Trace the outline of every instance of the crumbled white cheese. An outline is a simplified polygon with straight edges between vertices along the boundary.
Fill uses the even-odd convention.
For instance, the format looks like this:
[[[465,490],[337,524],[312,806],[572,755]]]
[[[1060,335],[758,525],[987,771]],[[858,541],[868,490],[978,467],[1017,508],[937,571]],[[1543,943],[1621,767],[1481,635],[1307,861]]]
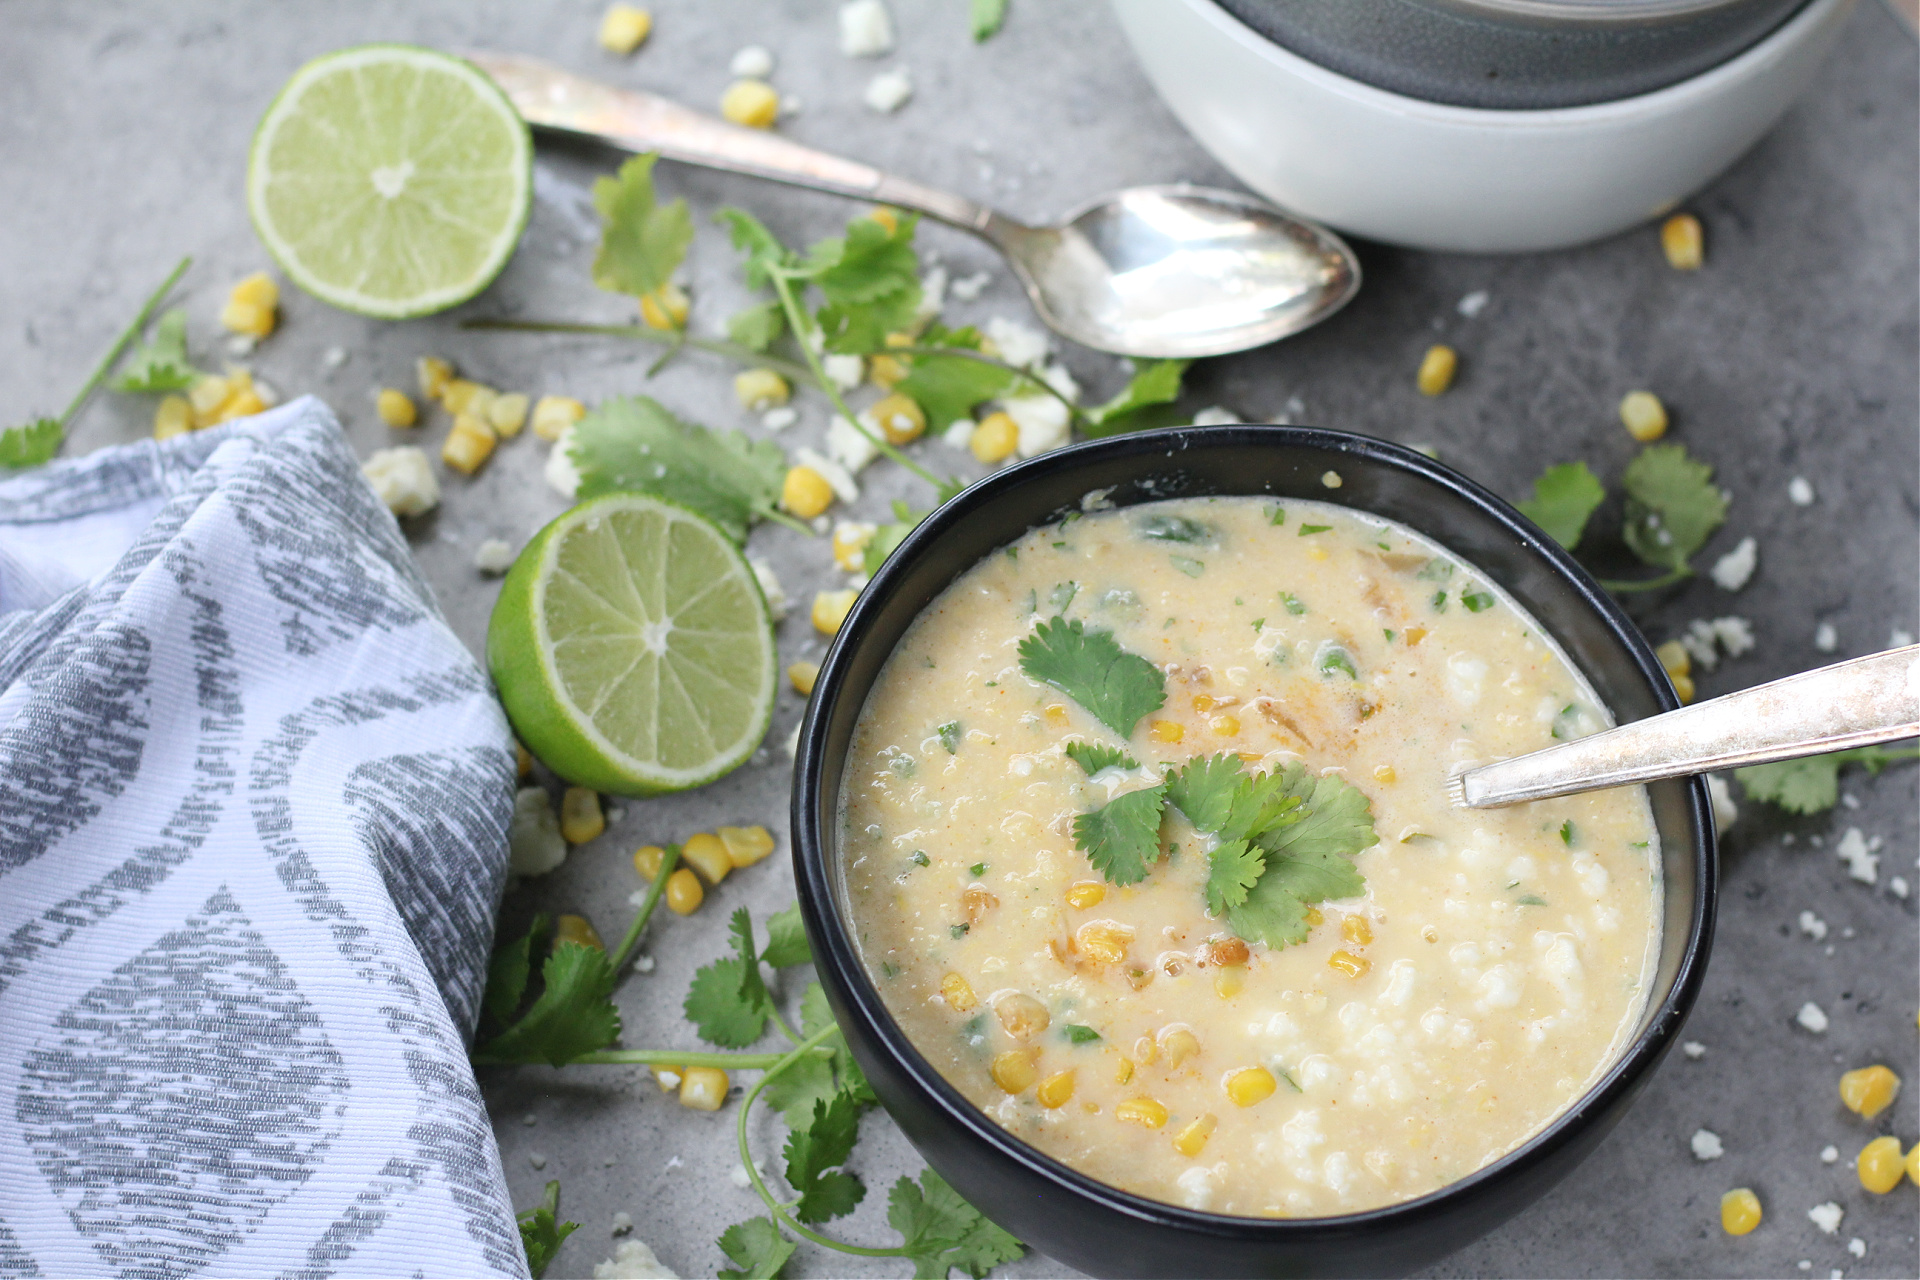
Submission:
[[[1836,629],[1829,623],[1823,622],[1817,626],[1814,636],[1813,645],[1820,652],[1834,652],[1838,646],[1838,639]]]
[[[795,455],[798,465],[806,466],[820,474],[843,502],[852,502],[858,499],[860,490],[852,476],[840,463],[822,455],[809,448],[801,448]]]
[[[1803,476],[1795,476],[1789,483],[1787,490],[1790,501],[1795,505],[1804,507],[1812,504],[1816,497],[1813,487]]]
[[[363,473],[383,503],[397,516],[411,516],[424,513],[440,503],[440,489],[426,453],[415,445],[376,450],[363,465]]]
[[[1722,776],[1708,773],[1706,780],[1710,798],[1710,805],[1716,826],[1723,829],[1732,826],[1739,818],[1739,809],[1731,796],[1729,784]]]
[[[1828,933],[1828,927],[1825,921],[1810,910],[1802,910],[1798,917],[1798,926],[1802,933],[1817,941],[1823,941]]]
[[[531,1153],[528,1157],[529,1163],[534,1170],[543,1170],[546,1166],[548,1162],[545,1155],[537,1153]]]
[[[1730,658],[1737,658],[1752,650],[1756,644],[1750,622],[1745,618],[1737,616],[1715,618],[1711,624],[1719,644]]]
[[[242,358],[252,353],[260,340],[252,334],[232,334],[227,336],[225,344],[228,353],[237,358]]]
[[[1904,900],[1909,896],[1909,885],[1905,878],[1900,876],[1892,876],[1889,881],[1888,887],[1894,896]]]
[[[280,403],[282,397],[276,388],[265,379],[255,376],[252,382],[252,388],[266,406],[271,407]]]
[[[1877,882],[1878,856],[1870,851],[1869,843],[1858,828],[1850,827],[1842,836],[1835,849],[1836,854],[1847,866],[1849,875],[1857,881],[1870,884]]]
[[[1071,432],[1068,408],[1053,396],[1045,393],[1009,398],[1001,402],[1003,409],[1014,421],[1018,429],[1017,455],[1024,459],[1067,444]]]
[[[1715,583],[1725,591],[1734,592],[1741,590],[1751,578],[1757,565],[1757,541],[1750,536],[1741,540],[1734,549],[1717,559],[1710,572]]]
[[[559,820],[553,809],[549,795],[543,787],[522,787],[516,792],[514,814],[509,827],[510,873],[526,877],[544,875],[561,865],[567,854],[567,845],[560,832]]]
[[[530,1127],[537,1125],[538,1119],[536,1114],[530,1112],[523,1115],[522,1120],[523,1125]]]
[[[1707,1048],[1699,1041],[1687,1041],[1682,1043],[1682,1052],[1689,1060],[1698,1060],[1704,1057]]]
[[[1696,619],[1688,624],[1688,629],[1677,638],[1695,665],[1706,671],[1713,671],[1718,665],[1719,655],[1712,626],[1708,621]]]
[[[764,80],[772,74],[775,64],[774,56],[766,47],[758,45],[749,45],[738,50],[730,60],[729,69],[731,75],[736,78],[747,78]]]
[[[628,1234],[633,1228],[633,1220],[630,1214],[624,1211],[619,1211],[612,1216],[610,1235],[617,1236]]]
[[[751,1179],[744,1165],[736,1163],[729,1173],[729,1180],[735,1187],[743,1190],[750,1188],[752,1184]]]
[[[475,551],[474,562],[476,569],[483,574],[498,575],[506,573],[514,562],[515,554],[511,544],[502,539],[490,538],[481,542]]]
[[[1802,1259],[1796,1265],[1800,1271],[1809,1271],[1811,1268],[1811,1261],[1807,1259]]]
[[[1486,290],[1474,290],[1460,299],[1456,307],[1458,314],[1469,319],[1477,317],[1489,302],[1490,296]]]
[[[841,6],[838,12],[839,39],[841,52],[848,57],[878,57],[890,52],[894,44],[894,35],[889,13],[882,0],[851,0]]]
[[[1837,1147],[1830,1144],[1822,1149],[1820,1156],[1822,1163],[1833,1164],[1839,1159],[1839,1152]]]
[[[1803,1004],[1795,1016],[1795,1020],[1801,1027],[1814,1034],[1824,1033],[1829,1025],[1829,1019],[1817,1004],[1810,1001]]]
[[[868,107],[882,114],[890,114],[896,111],[910,99],[913,93],[913,85],[908,72],[903,68],[897,68],[876,75],[870,80],[862,97]]]
[[[632,966],[635,971],[644,974],[653,972],[656,966],[656,961],[650,954],[640,954],[633,960]],[[640,892],[639,896],[644,900],[645,892]]]
[[[795,94],[782,95],[780,102],[779,113],[782,118],[796,116],[801,112],[804,106],[804,100]]]
[[[972,419],[962,418],[956,420],[942,432],[941,438],[945,444],[957,450],[965,451],[970,449],[972,433],[977,425]]]
[[[791,406],[779,406],[768,410],[761,417],[762,424],[768,431],[780,431],[794,424],[798,419],[798,410]]]
[[[850,390],[859,385],[864,378],[864,359],[858,354],[826,354],[821,357],[822,369],[829,381],[842,391]]]
[[[768,562],[758,556],[748,556],[748,563],[762,592],[773,620],[777,622],[785,618],[788,608],[788,597],[773,568]]]
[[[833,415],[828,426],[825,443],[827,455],[846,470],[849,475],[857,475],[879,455],[879,448],[874,438],[880,434],[879,426],[866,411],[862,411],[858,425],[837,414]]]
[[[1003,316],[996,316],[989,319],[986,326],[986,336],[997,349],[1001,360],[1016,367],[1029,368],[1046,359],[1051,344],[1043,331]]]
[[[1916,642],[1913,634],[1903,629],[1895,628],[1890,633],[1888,644],[1888,648],[1902,648],[1910,646]]]
[[[1201,409],[1193,416],[1192,425],[1200,427],[1236,424],[1247,420],[1235,411],[1220,405],[1212,405]]]
[[[329,371],[336,370],[346,363],[349,357],[349,351],[344,346],[331,346],[324,351],[322,357],[322,363],[325,369]]]
[[[553,443],[543,469],[543,475],[548,485],[570,501],[575,497],[581,481],[581,476],[571,457],[570,448],[575,426],[569,424]]]
[[[971,302],[977,299],[983,290],[990,284],[992,277],[990,272],[983,270],[971,275],[954,279],[949,286],[951,292],[956,299],[965,302]]]
[[[1867,1247],[1863,1239],[1859,1237],[1851,1237],[1847,1245],[1847,1251],[1856,1258],[1865,1258],[1867,1251]]]
[[[1830,1235],[1836,1233],[1844,1215],[1844,1210],[1834,1202],[1829,1201],[1816,1206],[1808,1211],[1808,1216],[1823,1233]]]
[[[1048,361],[1036,370],[1040,380],[1053,389],[1058,395],[1071,402],[1078,402],[1080,395],[1080,387],[1068,369],[1062,364],[1056,361]]]
[[[932,266],[921,275],[921,299],[916,309],[916,317],[921,320],[930,319],[938,315],[943,306],[948,283],[948,273],[943,266]]]
[[[678,1274],[661,1262],[645,1242],[636,1239],[620,1241],[612,1258],[595,1264],[593,1271],[594,1280],[679,1280]]]
[[[1840,797],[1840,801],[1844,807],[1850,810],[1859,810],[1862,806],[1860,800],[1851,793],[1843,793]]]
[[[1712,1132],[1703,1128],[1695,1131],[1690,1140],[1690,1147],[1695,1159],[1704,1162],[1721,1158],[1724,1154],[1724,1147],[1720,1138]]]

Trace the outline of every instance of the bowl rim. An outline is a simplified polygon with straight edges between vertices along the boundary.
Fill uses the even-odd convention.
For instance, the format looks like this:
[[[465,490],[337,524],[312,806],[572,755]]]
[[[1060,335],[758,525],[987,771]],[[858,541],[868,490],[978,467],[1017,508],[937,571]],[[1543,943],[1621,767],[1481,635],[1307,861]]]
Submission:
[[[922,1056],[886,1006],[859,957],[830,874],[820,795],[828,728],[847,667],[908,567],[955,525],[1033,476],[1072,466],[1083,459],[1178,453],[1208,444],[1278,444],[1358,458],[1403,470],[1477,507],[1566,579],[1629,656],[1663,712],[1681,705],[1649,644],[1620,606],[1570,555],[1499,496],[1446,465],[1394,442],[1333,429],[1288,425],[1239,424],[1166,428],[1092,440],[1039,455],[980,479],[925,518],[889,557],[856,602],[828,649],[801,726],[793,775],[791,835],[797,890],[808,913],[832,926],[812,938],[816,965],[831,966],[861,1020],[926,1101],[971,1138],[1079,1198],[1144,1222],[1224,1239],[1302,1243],[1318,1238],[1332,1240],[1447,1214],[1458,1199],[1527,1174],[1583,1129],[1633,1095],[1645,1075],[1669,1052],[1703,985],[1718,899],[1716,836],[1705,778],[1685,778],[1694,900],[1672,985],[1625,1049],[1601,1077],[1549,1123],[1496,1160],[1421,1196],[1351,1213],[1301,1218],[1258,1218],[1208,1212],[1154,1199],[1104,1183],[1033,1146],[992,1121]],[[824,807],[837,812],[837,794]]]

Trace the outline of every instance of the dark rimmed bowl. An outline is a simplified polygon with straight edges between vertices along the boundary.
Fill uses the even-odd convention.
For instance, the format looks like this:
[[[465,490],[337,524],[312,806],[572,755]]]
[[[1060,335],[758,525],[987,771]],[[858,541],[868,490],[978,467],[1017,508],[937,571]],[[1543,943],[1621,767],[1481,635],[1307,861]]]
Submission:
[[[1252,495],[1328,500],[1395,520],[1447,546],[1507,589],[1562,645],[1621,723],[1674,709],[1678,702],[1650,647],[1617,605],[1570,556],[1500,498],[1445,466],[1397,445],[1346,433],[1301,427],[1231,426],[1140,432],[1051,452],[982,480],[927,518],[891,556],[849,614],[824,662],[802,730],[794,778],[792,821],[796,880],[819,975],[855,1055],[884,1105],[931,1165],[970,1201],[1037,1250],[1084,1271],[1103,1276],[1397,1275],[1422,1267],[1482,1235],[1533,1202],[1586,1156],[1619,1119],[1669,1048],[1699,992],[1711,939],[1717,875],[1714,834],[1705,784],[1697,778],[1648,786],[1662,848],[1664,886],[1663,942],[1647,1010],[1630,1047],[1595,1086],[1546,1128],[1507,1156],[1436,1192],[1384,1208],[1335,1217],[1287,1220],[1227,1217],[1155,1201],[1108,1186],[1042,1153],[999,1127],[926,1063],[889,1012],[858,958],[839,859],[838,802],[849,742],[872,687],[898,641],[921,610],[984,555],[1077,507],[1089,490],[1108,488],[1117,506],[1185,496]],[[1342,477],[1336,492],[1321,483],[1328,470]]]

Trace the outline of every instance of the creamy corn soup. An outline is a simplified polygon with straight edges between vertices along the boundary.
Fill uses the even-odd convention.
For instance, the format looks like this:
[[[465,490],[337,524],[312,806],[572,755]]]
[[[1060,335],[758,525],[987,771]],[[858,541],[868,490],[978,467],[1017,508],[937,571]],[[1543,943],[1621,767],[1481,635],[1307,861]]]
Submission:
[[[1400,526],[1324,503],[1222,497],[1096,510],[1032,532],[973,567],[922,613],[890,657],[859,722],[840,806],[848,891],[864,961],[888,1005],[925,1058],[1007,1131],[1100,1180],[1156,1199],[1227,1214],[1294,1217],[1344,1213],[1415,1197],[1468,1174],[1515,1147],[1574,1101],[1615,1058],[1640,1018],[1658,940],[1658,848],[1645,792],[1629,788],[1484,812],[1450,808],[1444,782],[1460,764],[1525,753],[1606,726],[1609,713],[1539,626],[1467,564]]]

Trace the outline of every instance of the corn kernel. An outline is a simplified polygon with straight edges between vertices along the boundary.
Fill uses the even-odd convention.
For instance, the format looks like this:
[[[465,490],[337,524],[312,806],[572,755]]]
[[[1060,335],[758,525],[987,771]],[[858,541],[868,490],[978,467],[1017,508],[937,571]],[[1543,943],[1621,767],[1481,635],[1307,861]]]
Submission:
[[[1669,218],[1662,224],[1660,236],[1663,251],[1670,266],[1678,270],[1698,270],[1703,263],[1704,249],[1702,225],[1694,215],[1682,213]]]
[[[1905,1173],[1898,1138],[1884,1135],[1868,1143],[1859,1153],[1856,1163],[1858,1178],[1863,1188],[1877,1194],[1887,1194],[1899,1184]]]
[[[652,25],[652,18],[649,10],[625,3],[616,3],[609,6],[604,12],[598,34],[598,42],[607,51],[623,56],[629,55],[648,38]]]
[[[709,884],[718,885],[733,868],[732,860],[724,844],[717,835],[703,832],[689,837],[682,846],[681,855],[683,861],[698,871]]]
[[[1235,716],[1230,714],[1223,714],[1210,718],[1209,723],[1209,730],[1217,736],[1233,736],[1239,733],[1241,726],[1239,719]]]
[[[925,432],[927,424],[925,414],[920,405],[908,396],[894,392],[875,403],[869,410],[872,420],[878,424],[884,437],[891,444],[904,445],[920,437]]]
[[[1206,962],[1219,966],[1228,967],[1244,965],[1250,957],[1250,952],[1244,940],[1233,936],[1227,936],[1211,941],[1206,948]]]
[[[726,1098],[730,1087],[730,1081],[726,1070],[710,1067],[691,1067],[684,1072],[679,1094],[680,1105],[693,1109],[711,1112],[719,1110]]]
[[[990,1063],[990,1073],[996,1084],[1007,1094],[1016,1095],[1033,1085],[1039,1077],[1034,1051],[1028,1050],[1011,1050],[995,1056]]]
[[[264,412],[268,407],[263,397],[249,385],[233,391],[215,413],[215,422],[224,422]]]
[[[645,879],[651,881],[656,878],[665,855],[665,850],[659,846],[649,845],[637,849],[632,857],[636,871]]]
[[[1176,1069],[1199,1054],[1201,1045],[1191,1030],[1182,1027],[1163,1030],[1158,1039],[1158,1046],[1166,1060],[1168,1070]]]
[[[518,780],[524,780],[531,774],[534,759],[524,746],[516,739],[514,743],[516,764],[516,775]]]
[[[772,370],[763,368],[744,371],[736,375],[733,385],[736,398],[742,407],[756,413],[787,404],[792,391],[786,379]]]
[[[217,375],[205,375],[194,381],[188,390],[187,396],[197,421],[204,418],[210,423],[214,414],[229,397],[230,391],[228,378]]]
[[[1670,677],[1689,675],[1691,670],[1691,657],[1685,646],[1679,640],[1670,640],[1658,646],[1655,651],[1656,657]]]
[[[1328,966],[1351,977],[1357,978],[1367,973],[1370,968],[1370,961],[1342,949],[1333,952],[1328,959]]]
[[[543,397],[535,404],[532,414],[532,424],[534,432],[539,438],[550,441],[557,440],[564,431],[584,416],[586,409],[582,402],[571,397],[548,395]]]
[[[841,521],[836,524],[831,537],[831,549],[836,566],[848,572],[859,572],[864,569],[866,548],[877,531],[875,526],[869,523],[856,521]]]
[[[228,331],[256,338],[263,338],[270,335],[274,327],[274,315],[271,309],[261,307],[254,303],[230,300],[223,307],[220,314],[220,322]]]
[[[979,923],[986,913],[999,905],[998,897],[980,885],[972,885],[962,894],[962,901],[968,925]]]
[[[1106,888],[1102,883],[1095,881],[1080,881],[1073,884],[1066,893],[1066,901],[1074,908],[1084,910],[1100,904],[1106,896]]]
[[[1848,1109],[1867,1119],[1873,1119],[1894,1102],[1901,1086],[1901,1079],[1889,1067],[1876,1065],[1844,1073],[1839,1082],[1840,1098]]]
[[[1215,968],[1212,983],[1216,996],[1222,999],[1229,999],[1238,994],[1243,989],[1245,981],[1245,970],[1237,964]]]
[[[1018,427],[1009,414],[997,412],[989,415],[975,426],[969,438],[969,448],[978,461],[988,464],[998,463],[1012,454],[1018,443]]]
[[[898,215],[896,210],[887,206],[874,206],[866,215],[869,219],[879,224],[891,235],[896,234],[898,229]]]
[[[249,303],[271,311],[277,307],[279,299],[279,290],[273,279],[264,271],[247,276],[232,286],[229,293],[229,300]]]
[[[1003,1029],[1016,1040],[1027,1041],[1044,1032],[1050,1024],[1050,1015],[1042,1003],[1027,994],[1015,992],[1004,995],[993,1002],[993,1010]]]
[[[1051,724],[1058,727],[1067,725],[1068,719],[1068,712],[1064,703],[1052,703],[1043,708],[1043,713],[1047,721]]]
[[[781,505],[792,514],[802,519],[811,519],[822,514],[831,504],[835,495],[831,485],[818,471],[806,466],[796,466],[789,469],[783,481]]]
[[[1150,1065],[1158,1059],[1160,1050],[1157,1041],[1150,1036],[1143,1035],[1137,1039],[1133,1047],[1133,1056],[1143,1065]]]
[[[579,915],[563,914],[555,921],[555,943],[575,943],[605,952],[605,946],[591,922]]]
[[[1075,1073],[1071,1068],[1048,1077],[1041,1082],[1036,1092],[1036,1100],[1046,1109],[1058,1109],[1073,1097],[1075,1082]]]
[[[153,437],[157,440],[165,440],[191,431],[194,426],[194,416],[192,404],[186,397],[179,395],[166,395],[156,407],[153,424]]]
[[[1428,349],[1419,366],[1416,382],[1419,391],[1428,396],[1439,396],[1451,387],[1457,370],[1458,357],[1454,349],[1443,344],[1435,344]]]
[[[1184,727],[1176,722],[1165,720],[1155,720],[1150,728],[1151,736],[1158,741],[1172,743],[1181,741],[1184,735]]]
[[[734,867],[738,869],[753,865],[772,853],[775,841],[766,827],[756,825],[751,827],[739,827],[721,826],[717,832]]]
[[[467,413],[484,420],[497,394],[492,387],[468,379],[455,377],[448,380],[443,387],[440,402],[447,411],[456,415]]]
[[[529,414],[529,397],[522,393],[498,394],[488,407],[485,415],[489,423],[500,436],[508,438],[516,436],[523,429]]]
[[[1096,963],[1117,964],[1124,960],[1133,934],[1131,929],[1111,921],[1102,920],[1084,924],[1075,932],[1075,940],[1078,950]]]
[[[1344,939],[1355,944],[1364,945],[1371,943],[1374,935],[1369,922],[1365,916],[1355,914],[1345,916],[1341,923],[1341,934]]]
[[[563,794],[561,806],[561,833],[569,844],[583,844],[599,836],[606,828],[598,794],[590,788],[570,787]]]
[[[840,591],[825,591],[816,593],[811,612],[811,619],[817,631],[829,635],[836,634],[846,618],[859,594],[857,590],[849,589]]]
[[[1670,675],[1670,681],[1674,688],[1676,695],[1683,705],[1690,704],[1696,697],[1696,687],[1691,675]]]
[[[724,92],[720,100],[720,113],[725,119],[742,126],[764,129],[771,128],[778,118],[780,103],[778,93],[765,81],[749,78],[733,81]]]
[[[1423,627],[1411,627],[1403,634],[1408,648],[1416,647],[1422,642],[1428,633],[1427,629]]]
[[[906,357],[883,354],[877,354],[869,358],[866,371],[868,381],[883,390],[890,391],[908,376],[911,368]]]
[[[977,1004],[977,999],[969,982],[962,976],[956,973],[948,973],[942,978],[939,988],[942,997],[955,1012],[962,1013],[970,1012]]]
[[[1136,1096],[1121,1103],[1115,1109],[1115,1117],[1121,1121],[1153,1129],[1161,1128],[1166,1124],[1169,1114],[1166,1107],[1154,1099]]]
[[[1180,1154],[1189,1158],[1197,1158],[1218,1125],[1217,1117],[1211,1113],[1207,1113],[1183,1126],[1173,1138],[1173,1145]]]
[[[1242,1108],[1255,1105],[1271,1096],[1277,1088],[1276,1078],[1267,1069],[1258,1066],[1240,1069],[1229,1074],[1224,1083],[1225,1090],[1232,1101]]]
[[[456,418],[453,428],[443,443],[441,454],[443,462],[464,474],[471,475],[489,458],[496,444],[496,435],[482,420],[463,414]]]
[[[1648,443],[1661,439],[1668,429],[1668,416],[1662,402],[1653,393],[1645,391],[1633,391],[1624,396],[1619,405],[1619,416],[1628,433],[1637,441]]]
[[[684,328],[690,311],[690,299],[683,289],[670,282],[649,293],[641,296],[639,302],[642,320],[649,327],[661,330],[675,330]]]
[[[1754,1192],[1746,1188],[1736,1188],[1723,1194],[1720,1204],[1721,1224],[1727,1234],[1741,1236],[1750,1233],[1759,1225],[1762,1217],[1761,1205]]]
[[[1316,907],[1308,907],[1304,915],[1307,924],[1311,927],[1317,927],[1324,922],[1324,914]]]
[[[669,908],[679,915],[686,916],[699,908],[704,899],[704,890],[694,872],[684,867],[679,867],[669,875],[664,895]]]
[[[447,384],[454,376],[454,368],[450,362],[438,357],[424,356],[416,359],[416,373],[420,394],[429,401],[438,401],[443,394]]]
[[[376,398],[376,411],[382,422],[391,427],[402,428],[415,426],[419,418],[413,400],[403,392],[393,388],[381,389]]]
[[[1397,781],[1397,771],[1390,765],[1383,764],[1375,767],[1372,771],[1372,776],[1376,781],[1386,784],[1391,784]]]
[[[803,661],[790,664],[787,670],[790,682],[795,692],[803,696],[809,696],[813,690],[819,674],[819,665],[812,662]]]
[[[651,1064],[649,1070],[663,1093],[674,1093],[682,1082],[686,1068],[680,1065],[660,1064]]]

